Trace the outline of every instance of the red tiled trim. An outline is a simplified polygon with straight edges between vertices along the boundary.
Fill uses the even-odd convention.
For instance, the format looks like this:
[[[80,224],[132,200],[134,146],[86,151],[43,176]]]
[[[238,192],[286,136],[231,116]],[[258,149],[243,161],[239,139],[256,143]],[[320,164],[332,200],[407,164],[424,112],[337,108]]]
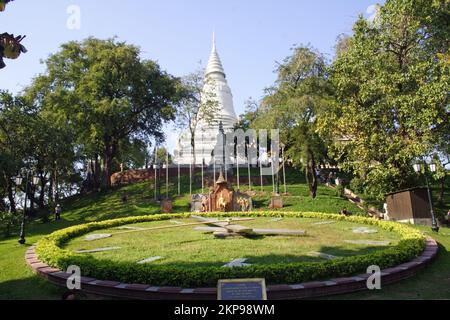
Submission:
[[[108,297],[116,297],[130,299],[149,300],[176,299],[199,300],[215,300],[217,296],[217,288],[195,288],[163,287],[140,284],[127,284],[109,280],[100,280],[88,277],[81,277],[82,292]],[[268,299],[293,299],[308,298],[348,293],[358,291],[367,290],[366,281],[369,276],[367,273],[349,277],[336,278],[325,281],[317,281],[288,285],[284,284],[267,286]],[[383,270],[381,274],[381,284],[388,284],[405,279],[414,275],[431,263],[438,254],[438,243],[429,237],[426,244],[426,248],[421,255],[406,263]],[[66,286],[66,280],[71,275],[39,261],[32,245],[27,251],[25,257],[27,264],[39,275],[44,277],[53,283],[62,286]]]

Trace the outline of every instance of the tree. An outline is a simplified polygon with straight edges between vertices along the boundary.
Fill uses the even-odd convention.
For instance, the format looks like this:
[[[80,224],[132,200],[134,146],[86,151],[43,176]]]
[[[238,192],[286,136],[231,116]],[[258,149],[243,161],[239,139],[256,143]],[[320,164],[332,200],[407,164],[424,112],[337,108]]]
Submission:
[[[162,126],[164,122],[174,119],[175,109],[178,99],[179,81],[162,70],[156,62],[139,58],[140,48],[113,39],[105,40],[90,38],[81,42],[72,42],[62,45],[60,52],[52,55],[46,60],[47,71],[35,79],[34,83],[28,90],[33,99],[43,107],[44,112],[60,127],[70,126],[73,131],[80,149],[95,169],[93,173],[98,176],[99,159],[101,160],[103,169],[102,185],[107,189],[111,184],[110,178],[115,161],[120,153],[120,146],[130,144],[137,139],[148,143],[153,138],[159,140],[163,140]]]
[[[415,182],[411,163],[416,159],[429,154],[433,151],[433,141],[442,134],[444,126],[449,121],[448,98],[449,87],[448,58],[443,57],[442,52],[448,52],[448,23],[449,19],[448,2],[423,0],[387,0],[384,6],[379,7],[376,23],[369,22],[360,17],[354,26],[354,36],[349,40],[347,51],[339,56],[332,66],[332,82],[336,91],[337,104],[325,113],[321,120],[321,131],[335,137],[334,157],[342,161],[343,168],[357,175],[364,183],[368,192],[383,198],[384,193],[413,186]]]
[[[169,158],[169,165],[173,163],[173,157],[168,151],[165,147],[158,147],[156,151],[156,164],[163,165],[165,165],[167,161],[167,155]],[[155,162],[154,155],[154,150],[153,152],[153,156],[152,160],[153,164]]]
[[[24,96],[12,96],[9,92],[0,92],[0,99],[0,186],[3,186],[3,191],[0,195],[2,200],[6,194],[11,212],[16,212],[14,192],[17,188],[23,192],[27,191],[27,197],[31,202],[31,208],[36,206],[42,210],[48,202],[57,200],[58,181],[67,181],[68,173],[73,174],[76,158],[72,134],[66,130],[54,127],[52,122],[47,119],[38,106],[30,104]],[[24,174],[24,169],[31,171],[32,175],[38,177],[40,182],[38,186],[32,186],[30,178],[26,187],[26,179],[23,179],[23,185],[15,186],[14,177]]]
[[[29,132],[28,121],[32,119],[32,110],[28,109],[21,98],[17,97],[6,91],[0,91],[0,200],[0,211],[6,211],[5,197],[8,199],[10,212],[16,213],[16,206],[14,194],[14,186],[13,177],[18,175],[29,153],[27,141],[28,141]]]
[[[239,117],[239,121],[235,126],[235,130],[240,129],[244,130],[245,131],[251,128],[252,123],[255,121],[258,115],[259,105],[259,103],[252,98],[251,97],[244,102],[245,108],[245,112]]]
[[[440,206],[444,205],[444,197],[445,189],[449,187],[446,184],[449,174],[447,167],[450,165],[450,123],[448,122],[446,126],[445,125],[441,133],[435,141],[435,146],[434,148],[435,152],[432,157],[432,161],[437,164],[437,170],[433,177],[439,181],[440,188],[438,197],[437,202]]]
[[[182,97],[180,105],[177,111],[176,121],[175,122],[177,127],[183,130],[187,130],[190,136],[190,141],[194,166],[196,163],[196,158],[195,154],[196,140],[195,134],[201,123],[209,125],[213,122],[215,115],[219,109],[218,102],[216,98],[214,81],[211,79],[205,79],[203,68],[196,71],[186,76],[182,79],[181,94]],[[205,86],[209,87],[209,90],[204,90]]]
[[[124,166],[124,168],[137,169],[148,166],[148,162],[151,157],[150,153],[145,142],[141,140],[137,139],[130,140],[132,141],[125,140],[120,143],[119,148],[121,151],[118,155],[117,162]]]
[[[300,46],[293,49],[294,53],[283,61],[278,67],[278,78],[276,84],[267,90],[256,119],[252,123],[252,127],[256,129],[265,128],[280,128],[280,139],[285,143],[286,154],[294,163],[303,167],[312,198],[316,198],[317,186],[318,182],[316,172],[318,164],[326,160],[326,140],[317,133],[317,117],[333,100],[327,78],[327,70],[325,61],[322,55],[311,48],[306,46]]]

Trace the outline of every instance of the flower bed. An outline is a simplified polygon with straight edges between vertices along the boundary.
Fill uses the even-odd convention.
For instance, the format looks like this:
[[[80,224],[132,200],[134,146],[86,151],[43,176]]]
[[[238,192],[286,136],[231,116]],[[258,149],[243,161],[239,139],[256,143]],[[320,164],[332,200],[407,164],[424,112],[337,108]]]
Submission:
[[[107,279],[130,283],[143,283],[162,286],[198,287],[215,286],[218,279],[231,278],[247,278],[260,277],[265,278],[268,284],[290,284],[335,277],[349,276],[361,272],[365,272],[368,266],[377,265],[382,269],[389,268],[408,261],[419,255],[425,249],[425,238],[421,232],[406,225],[356,216],[348,217],[330,214],[293,212],[252,212],[250,213],[221,213],[203,214],[203,216],[226,217],[238,216],[255,217],[278,217],[331,219],[371,225],[399,234],[401,238],[397,245],[368,254],[341,258],[322,262],[275,263],[260,265],[253,265],[243,268],[199,267],[189,269],[170,265],[142,265],[134,263],[97,259],[92,256],[80,255],[62,248],[69,240],[93,231],[130,224],[163,220],[188,218],[190,213],[171,215],[159,215],[125,218],[85,224],[57,231],[41,239],[36,246],[36,252],[40,260],[54,267],[64,270],[71,265],[76,265],[80,267],[84,275],[101,279]]]

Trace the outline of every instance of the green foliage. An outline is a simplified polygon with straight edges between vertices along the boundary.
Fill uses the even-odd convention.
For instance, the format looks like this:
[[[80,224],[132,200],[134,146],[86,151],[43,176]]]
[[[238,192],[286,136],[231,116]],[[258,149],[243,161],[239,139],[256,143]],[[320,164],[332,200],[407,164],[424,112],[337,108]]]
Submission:
[[[2,230],[5,237],[9,237],[13,228],[19,225],[20,221],[20,219],[19,215],[14,213],[8,212],[0,212],[0,226]]]
[[[34,105],[21,96],[13,96],[9,92],[1,91],[0,96],[0,186],[0,199],[7,195],[14,211],[15,207],[13,193],[14,186],[13,181],[15,176],[24,176],[23,168],[31,169],[34,175],[40,177],[39,196],[38,200],[33,198],[35,203],[42,209],[44,205],[44,198],[48,189],[44,186],[57,176],[60,183],[66,182],[77,173],[73,164],[79,159],[76,154],[73,137],[73,132],[66,127],[59,127],[41,111],[39,107]],[[19,192],[25,190],[24,186],[18,186]]]
[[[449,68],[448,59],[442,53],[448,51],[448,23],[444,23],[443,17],[449,18],[448,2],[421,0],[388,0],[379,10],[379,14],[372,24],[361,17],[354,26],[354,35],[348,42],[345,52],[341,53],[333,64],[331,80],[336,90],[337,105],[321,117],[321,131],[336,136],[336,143],[332,154],[336,160],[340,160],[344,169],[353,173],[364,180],[368,193],[376,195],[380,198],[387,192],[414,186],[415,178],[412,168],[413,161],[434,151],[436,141],[440,141],[443,134],[448,135],[449,112],[448,107],[449,77]]]
[[[215,286],[218,279],[233,278],[264,277],[269,284],[286,283],[295,283],[332,277],[353,275],[358,272],[364,272],[369,265],[378,265],[382,268],[387,268],[407,261],[421,253],[425,246],[425,238],[420,232],[405,225],[360,217],[345,217],[340,215],[313,213],[289,212],[253,212],[243,215],[253,217],[287,217],[332,219],[374,225],[385,230],[398,233],[402,237],[397,246],[392,247],[369,254],[353,257],[346,257],[319,263],[312,263],[306,262],[283,264],[278,263],[240,268],[201,267],[188,269],[174,266],[154,265],[138,265],[134,263],[111,261],[100,261],[91,256],[83,256],[60,248],[71,239],[95,230],[117,227],[121,225],[152,221],[158,221],[176,218],[187,218],[191,214],[161,215],[125,218],[100,222],[96,222],[64,229],[47,236],[38,242],[36,251],[40,259],[53,266],[65,269],[70,265],[78,265],[86,275],[102,279],[111,279],[131,283],[150,283],[154,285],[161,285],[190,287],[201,286]],[[237,213],[211,213],[202,215],[208,217],[233,217]]]
[[[330,87],[327,80],[327,68],[324,57],[313,49],[305,46],[300,46],[293,49],[293,54],[285,59],[278,67],[278,78],[275,86],[267,90],[261,106],[255,116],[254,111],[250,109],[245,117],[252,120],[250,127],[258,129],[280,129],[280,139],[286,146],[286,154],[294,163],[305,169],[305,176],[309,186],[312,198],[315,198],[318,183],[315,171],[318,165],[327,159],[327,143],[323,136],[319,135],[317,131],[317,117],[332,101]]]
[[[140,148],[136,140],[146,144],[153,138],[161,141],[164,136],[161,130],[163,122],[174,119],[179,81],[162,70],[156,62],[140,59],[140,48],[113,39],[105,40],[90,38],[80,42],[70,42],[62,45],[59,52],[50,56],[45,62],[47,69],[45,73],[37,77],[27,91],[27,97],[35,104],[59,127],[69,127],[73,134],[77,145],[86,160],[96,160],[100,157],[103,163],[103,185],[109,188],[111,172],[119,165],[115,162],[121,154],[120,161],[126,162],[126,153],[132,146]],[[100,174],[94,170],[94,174]]]
[[[355,178],[351,179],[350,186],[349,186],[351,190],[357,194],[361,194],[364,193],[365,189],[364,181],[361,178],[357,177],[353,177]]]

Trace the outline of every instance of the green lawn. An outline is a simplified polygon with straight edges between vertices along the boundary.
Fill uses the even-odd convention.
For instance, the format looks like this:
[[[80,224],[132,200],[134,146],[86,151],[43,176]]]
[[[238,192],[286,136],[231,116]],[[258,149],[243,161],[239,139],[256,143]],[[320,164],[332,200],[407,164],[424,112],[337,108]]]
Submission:
[[[433,263],[420,273],[409,279],[404,280],[398,283],[385,286],[382,285],[382,290],[369,291],[331,297],[333,299],[363,299],[367,300],[384,299],[394,299],[398,300],[413,299],[450,299],[450,228],[442,228],[438,235],[434,233],[427,227],[416,227],[432,237],[439,243],[439,252],[438,257]]]
[[[33,244],[43,236],[62,228],[86,222],[129,216],[135,216],[159,213],[159,206],[153,200],[154,191],[149,183],[140,183],[97,194],[71,198],[63,203],[63,220],[44,224],[36,221],[27,226],[27,244]],[[50,284],[34,275],[25,263],[24,256],[27,246],[21,246],[17,243],[18,229],[10,238],[0,240],[0,299],[59,299],[63,291]],[[450,256],[448,252],[450,248],[450,229],[443,229],[440,235],[435,236],[441,245],[441,250],[439,258],[431,267],[418,276],[410,280],[388,287],[380,293],[360,293],[350,297],[355,298],[405,298],[409,299],[430,297],[435,298],[450,298]],[[317,199],[313,200],[308,197],[308,189],[299,173],[290,171],[287,176],[289,197],[285,198],[286,207],[282,210],[293,211],[309,211],[337,213],[345,207],[354,213],[361,214],[362,211],[347,201],[336,196],[334,191],[324,186],[319,187]],[[255,199],[255,210],[267,208],[272,186],[270,182],[265,188],[265,194],[259,194],[259,186],[253,187],[258,193]],[[174,212],[183,212],[187,210],[189,202],[189,195],[174,200]],[[172,197],[176,195],[176,182],[171,180],[170,193]],[[182,191],[186,193],[189,188],[188,182],[184,178]],[[128,200],[124,203],[121,197],[126,194]],[[199,191],[198,180],[194,190]],[[164,193],[165,187],[163,183],[162,192]]]
[[[98,259],[102,259],[135,263],[148,258],[158,256],[163,258],[151,264],[192,267],[199,266],[215,266],[219,267],[237,258],[248,258],[248,263],[260,265],[274,263],[286,263],[306,261],[314,262],[323,261],[323,258],[308,256],[312,252],[319,252],[339,257],[351,256],[370,253],[385,248],[384,246],[373,246],[347,243],[343,240],[379,240],[391,241],[391,245],[396,245],[400,236],[395,233],[377,228],[378,233],[370,234],[355,234],[352,229],[358,227],[364,227],[364,225],[339,221],[335,223],[317,226],[315,222],[324,222],[319,219],[305,219],[285,218],[280,221],[272,221],[273,218],[259,218],[253,221],[238,222],[240,225],[247,226],[253,229],[278,229],[307,230],[306,236],[273,236],[235,237],[227,239],[215,239],[212,234],[194,230],[194,226],[176,227],[176,223],[192,223],[199,222],[194,219],[190,219],[133,224],[133,227],[150,228],[173,225],[173,228],[156,230],[120,233],[124,230],[112,229],[96,231],[90,234],[112,234],[112,237],[93,241],[86,241],[84,235],[69,242],[65,248],[73,251],[112,247],[119,247],[121,249],[103,252],[90,253]]]

